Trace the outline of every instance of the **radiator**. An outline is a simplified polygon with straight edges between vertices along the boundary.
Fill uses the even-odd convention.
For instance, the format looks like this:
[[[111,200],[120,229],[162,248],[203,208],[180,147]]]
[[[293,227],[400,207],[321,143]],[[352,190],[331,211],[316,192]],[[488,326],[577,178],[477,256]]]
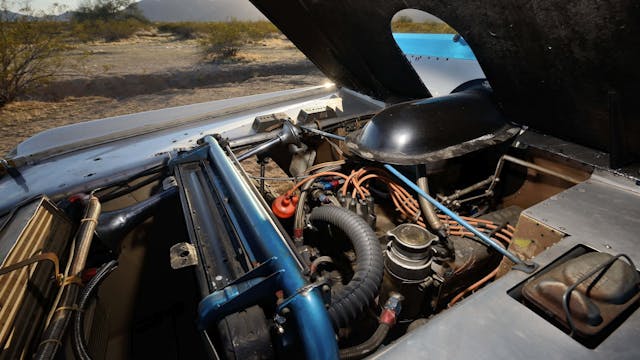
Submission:
[[[59,287],[56,280],[54,263],[49,260],[36,262],[19,268],[0,276],[0,359],[19,359],[30,353],[34,344],[39,338]],[[70,240],[74,226],[64,213],[45,197],[41,197],[15,208],[0,220],[0,269],[46,253],[49,258],[57,258],[62,272],[66,264]]]

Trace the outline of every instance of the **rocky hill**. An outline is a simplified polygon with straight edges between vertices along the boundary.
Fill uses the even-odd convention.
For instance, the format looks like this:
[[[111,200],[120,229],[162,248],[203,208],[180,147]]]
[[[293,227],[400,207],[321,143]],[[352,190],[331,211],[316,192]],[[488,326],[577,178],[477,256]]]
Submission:
[[[138,3],[138,7],[149,20],[157,21],[227,21],[232,19],[243,20],[263,20],[266,18],[247,0],[183,0],[179,1],[171,0],[143,0]]]

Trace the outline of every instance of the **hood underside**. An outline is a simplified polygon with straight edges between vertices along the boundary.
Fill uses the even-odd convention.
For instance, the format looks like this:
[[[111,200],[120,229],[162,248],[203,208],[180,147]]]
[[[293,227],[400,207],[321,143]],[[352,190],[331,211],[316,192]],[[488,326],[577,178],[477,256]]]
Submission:
[[[640,108],[635,104],[640,78],[640,68],[636,63],[640,56],[640,5],[636,0],[589,1],[581,0],[486,1],[482,0],[385,0],[381,1],[335,0],[250,0],[322,71],[336,83],[388,102],[429,97],[429,93],[394,41],[390,27],[391,19],[398,11],[409,8],[423,10],[440,18],[459,32],[471,46],[494,91],[498,102],[508,119],[551,135],[610,152],[612,166],[618,166],[640,158]]]

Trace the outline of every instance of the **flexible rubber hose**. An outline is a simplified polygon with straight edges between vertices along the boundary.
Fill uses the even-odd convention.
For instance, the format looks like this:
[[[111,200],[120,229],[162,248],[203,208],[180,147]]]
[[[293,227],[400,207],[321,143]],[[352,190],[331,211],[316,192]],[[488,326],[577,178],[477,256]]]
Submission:
[[[335,294],[328,311],[335,328],[345,327],[363,311],[372,302],[379,292],[383,275],[383,259],[381,246],[376,235],[367,222],[355,213],[340,207],[325,205],[314,209],[310,215],[310,221],[316,225],[321,222],[332,225],[343,231],[352,244],[356,255],[354,275],[347,285]]]
[[[95,276],[89,281],[81,293],[78,305],[78,311],[74,314],[72,328],[73,332],[72,337],[74,351],[77,358],[83,360],[90,360],[92,359],[88,352],[84,337],[84,313],[89,302],[89,301],[101,284],[108,276],[108,275],[118,268],[118,263],[115,259],[103,265],[97,272]]]
[[[389,331],[391,326],[386,323],[380,323],[373,335],[368,339],[364,342],[358,345],[340,350],[339,355],[341,359],[346,360],[354,360],[361,359],[371,354],[377,350],[380,346],[386,337]]]
[[[76,302],[77,296],[79,292],[79,285],[76,283],[71,283],[64,288],[58,308],[63,310],[56,311],[45,331],[43,339],[38,346],[38,351],[33,358],[35,360],[46,360],[53,359],[59,347],[62,343],[62,338],[68,325],[70,317],[70,314]]]

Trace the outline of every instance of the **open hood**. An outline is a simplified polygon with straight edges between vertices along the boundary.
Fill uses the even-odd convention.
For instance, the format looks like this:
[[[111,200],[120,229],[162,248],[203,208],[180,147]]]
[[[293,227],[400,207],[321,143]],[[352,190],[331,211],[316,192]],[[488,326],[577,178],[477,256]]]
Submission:
[[[469,43],[494,90],[498,102],[510,120],[546,133],[611,153],[612,167],[640,158],[640,107],[636,105],[640,78],[640,67],[636,65],[640,56],[640,3],[635,0],[588,1],[580,0],[487,1],[479,0],[381,0],[375,1],[353,0],[250,0],[322,71],[336,83],[388,102],[429,97],[429,93],[394,41],[390,28],[391,19],[398,11],[408,8],[423,10],[437,16],[457,30]]]

